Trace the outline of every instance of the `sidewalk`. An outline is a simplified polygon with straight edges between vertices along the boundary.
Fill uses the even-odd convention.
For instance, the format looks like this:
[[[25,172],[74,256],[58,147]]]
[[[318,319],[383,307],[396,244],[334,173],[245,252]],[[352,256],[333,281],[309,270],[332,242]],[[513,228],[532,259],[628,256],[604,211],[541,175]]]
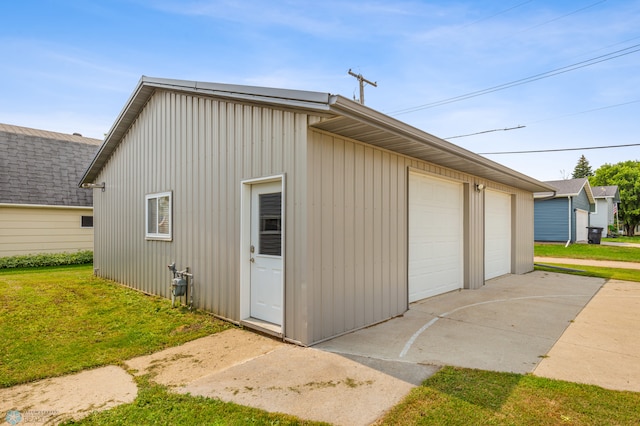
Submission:
[[[638,323],[640,308],[640,283],[615,280],[609,280],[571,324],[534,371],[533,375],[574,382],[591,384],[610,389],[640,392],[640,329]]]

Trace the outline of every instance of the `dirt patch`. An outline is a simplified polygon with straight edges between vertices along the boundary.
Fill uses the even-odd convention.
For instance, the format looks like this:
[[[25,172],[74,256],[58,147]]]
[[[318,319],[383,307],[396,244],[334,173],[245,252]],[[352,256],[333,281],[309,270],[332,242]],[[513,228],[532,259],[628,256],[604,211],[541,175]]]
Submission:
[[[120,367],[108,366],[67,376],[52,378],[0,390],[0,413],[18,424],[29,423],[56,424],[65,420],[73,419],[78,420],[95,411],[107,410],[121,404],[133,402],[137,395],[137,388],[132,376]]]
[[[160,384],[172,387],[182,386],[201,378],[244,362],[258,356],[269,352],[284,344],[273,339],[238,329],[233,329],[188,342],[180,346],[171,348],[146,356],[135,358],[125,362],[131,373],[135,375],[152,374],[152,380]]]

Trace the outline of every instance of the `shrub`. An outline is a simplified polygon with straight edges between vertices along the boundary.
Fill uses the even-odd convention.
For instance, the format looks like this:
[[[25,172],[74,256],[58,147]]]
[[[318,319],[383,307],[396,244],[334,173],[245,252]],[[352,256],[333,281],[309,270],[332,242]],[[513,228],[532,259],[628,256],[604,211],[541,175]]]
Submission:
[[[93,253],[90,249],[71,253],[66,252],[62,253],[48,253],[25,255],[21,255],[5,257],[0,258],[0,269],[15,268],[42,267],[50,266],[69,265],[93,263]]]

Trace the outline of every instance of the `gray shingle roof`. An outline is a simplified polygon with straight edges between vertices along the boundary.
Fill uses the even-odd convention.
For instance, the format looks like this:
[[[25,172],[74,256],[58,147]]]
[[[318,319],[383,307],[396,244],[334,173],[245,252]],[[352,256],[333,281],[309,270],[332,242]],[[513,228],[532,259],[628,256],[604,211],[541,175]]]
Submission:
[[[0,124],[0,203],[77,206],[92,206],[92,190],[78,188],[78,183],[102,141],[77,135],[70,135],[4,124]]]
[[[545,183],[552,186],[556,188],[556,192],[555,197],[577,196],[581,191],[584,188],[588,198],[591,203],[595,203],[593,192],[587,178],[577,178],[575,179],[571,179],[551,181],[545,181]]]
[[[618,187],[614,185],[615,186],[593,186],[592,189],[595,198],[617,198],[616,196],[618,193]]]

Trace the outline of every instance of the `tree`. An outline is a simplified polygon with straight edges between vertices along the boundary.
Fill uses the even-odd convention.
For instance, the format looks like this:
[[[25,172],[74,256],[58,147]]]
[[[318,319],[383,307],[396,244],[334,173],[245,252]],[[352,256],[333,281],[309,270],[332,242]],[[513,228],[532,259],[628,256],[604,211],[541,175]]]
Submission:
[[[615,164],[605,164],[596,170],[595,175],[589,179],[592,186],[600,186],[617,185],[620,193],[620,207],[618,211],[619,217],[624,225],[626,235],[633,235],[636,227],[640,222],[640,161],[633,161],[629,160]]]
[[[581,155],[580,159],[579,159],[577,164],[573,171],[572,178],[576,179],[577,178],[587,178],[593,176],[594,174],[590,165],[588,161],[584,155]]]

